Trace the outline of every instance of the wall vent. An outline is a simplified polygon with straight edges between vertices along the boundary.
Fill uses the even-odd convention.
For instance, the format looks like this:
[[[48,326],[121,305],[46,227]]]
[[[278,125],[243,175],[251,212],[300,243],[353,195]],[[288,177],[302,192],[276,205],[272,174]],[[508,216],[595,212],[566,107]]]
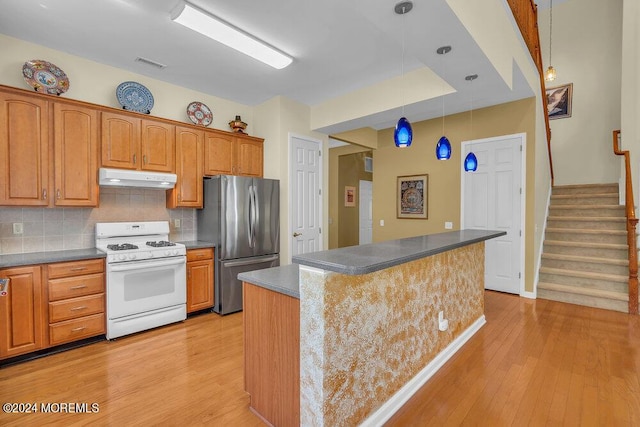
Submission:
[[[137,57],[134,61],[138,62],[155,67],[159,69],[163,69],[167,67],[167,65],[142,57]]]

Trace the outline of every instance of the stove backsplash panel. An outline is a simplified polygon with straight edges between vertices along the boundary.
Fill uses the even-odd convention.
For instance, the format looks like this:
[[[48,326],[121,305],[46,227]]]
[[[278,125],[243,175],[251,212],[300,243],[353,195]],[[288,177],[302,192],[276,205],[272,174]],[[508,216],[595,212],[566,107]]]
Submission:
[[[100,187],[100,204],[98,208],[38,208],[0,207],[0,254],[8,254],[90,248],[95,247],[95,223],[100,222],[131,221],[147,221],[166,220],[170,221],[170,239],[174,241],[197,240],[196,209],[184,208],[166,209],[165,190],[133,188],[116,188]],[[22,223],[22,234],[14,234],[15,223]],[[180,228],[175,227],[175,219],[180,220]]]

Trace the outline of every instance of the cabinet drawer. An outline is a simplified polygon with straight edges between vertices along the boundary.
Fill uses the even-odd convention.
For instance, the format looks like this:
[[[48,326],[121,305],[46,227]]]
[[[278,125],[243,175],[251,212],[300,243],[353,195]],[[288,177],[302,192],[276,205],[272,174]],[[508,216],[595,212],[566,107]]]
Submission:
[[[48,281],[49,295],[49,301],[53,301],[100,293],[104,293],[104,273],[50,280]]]
[[[52,346],[62,344],[67,342],[74,341],[105,333],[105,315],[102,313],[89,316],[87,316],[50,325],[49,330],[50,343]]]
[[[48,278],[50,279],[96,273],[104,272],[104,259],[92,259],[94,260],[78,261],[52,264],[48,265]]]
[[[187,251],[187,261],[195,261],[207,259],[213,259],[213,248],[204,248],[202,249],[192,249]]]
[[[81,317],[105,312],[105,303],[104,294],[97,294],[88,296],[69,299],[49,303],[49,322],[52,323]]]

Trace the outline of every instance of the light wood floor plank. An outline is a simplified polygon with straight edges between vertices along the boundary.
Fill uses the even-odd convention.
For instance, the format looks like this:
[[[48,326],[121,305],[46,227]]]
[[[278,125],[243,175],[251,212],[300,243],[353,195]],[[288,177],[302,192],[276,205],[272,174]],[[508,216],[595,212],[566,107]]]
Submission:
[[[640,425],[640,317],[543,300],[531,300],[494,292],[486,292],[485,303],[487,324],[388,422],[387,426],[445,426],[449,425],[500,426]],[[0,402],[97,402],[101,412],[89,414],[0,414],[0,426],[46,425],[165,425],[258,426],[265,425],[248,409],[249,397],[244,393],[242,314],[220,317],[214,313],[191,318],[184,322],[108,342],[102,342],[40,359],[0,368]]]

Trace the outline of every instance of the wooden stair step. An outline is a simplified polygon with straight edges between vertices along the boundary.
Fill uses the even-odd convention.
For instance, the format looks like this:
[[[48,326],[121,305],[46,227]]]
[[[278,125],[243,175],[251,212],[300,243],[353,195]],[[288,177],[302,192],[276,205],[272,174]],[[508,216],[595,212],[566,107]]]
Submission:
[[[577,255],[557,254],[553,253],[543,253],[542,258],[561,260],[568,261],[584,262],[606,264],[624,266],[628,266],[628,261],[622,259],[606,258],[585,256]]]
[[[544,244],[560,246],[574,247],[577,248],[585,247],[597,249],[607,249],[624,250],[628,250],[628,245],[624,244],[603,243],[597,242],[580,242],[566,241],[546,240],[545,238]]]
[[[591,288],[587,288],[576,286],[557,284],[545,282],[538,282],[538,289],[550,290],[552,291],[569,293],[579,295],[584,295],[594,297],[609,299],[628,302],[628,294]]]
[[[607,230],[605,231],[601,229],[591,229],[569,228],[547,228],[546,232],[562,233],[577,234],[592,234],[599,235],[604,234],[611,235],[626,236],[628,231],[622,230]]]
[[[540,273],[552,274],[556,275],[574,277],[590,279],[624,283],[628,283],[628,277],[626,276],[582,271],[541,267],[539,270]]]

